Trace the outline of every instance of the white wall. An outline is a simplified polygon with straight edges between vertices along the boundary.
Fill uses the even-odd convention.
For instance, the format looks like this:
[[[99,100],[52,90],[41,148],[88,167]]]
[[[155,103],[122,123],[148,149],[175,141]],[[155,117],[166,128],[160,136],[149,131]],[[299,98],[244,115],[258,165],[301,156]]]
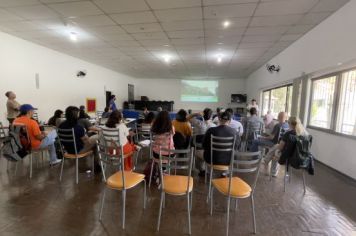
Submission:
[[[266,71],[265,67],[262,67],[249,76],[246,83],[247,92],[250,97],[259,97],[261,89],[267,87],[281,83],[299,77],[304,71],[306,74],[315,73],[319,73],[324,70],[338,70],[338,63],[348,64],[356,60],[356,39],[355,22],[356,0],[351,1],[324,21],[269,62],[271,64],[277,64],[281,66],[281,72],[272,74]],[[356,179],[356,140],[329,134],[324,132],[309,130],[314,137],[313,151],[318,160]]]
[[[231,94],[236,93],[246,93],[245,86],[245,79],[221,79],[219,82],[219,88],[218,92],[219,100],[217,103],[208,103],[186,102],[180,102],[181,88],[181,80],[177,79],[136,79],[137,83],[139,84],[136,95],[138,99],[140,95],[141,96],[147,96],[151,100],[166,100],[175,102],[174,107],[175,110],[184,109],[201,110],[207,107],[214,109],[217,107],[228,107],[231,100]]]
[[[16,92],[18,102],[31,104],[39,109],[39,120],[46,120],[52,115],[55,109],[64,109],[69,105],[84,105],[87,98],[97,98],[97,109],[103,110],[105,106],[105,95],[104,86],[108,90],[117,95],[117,105],[122,106],[123,100],[127,100],[128,83],[135,84],[135,80],[130,77],[58,52],[0,32],[0,121],[6,120],[6,98],[4,95],[6,91],[10,90]],[[87,77],[79,79],[75,76],[78,70],[87,70]],[[40,83],[39,89],[36,89],[35,78],[35,73],[39,73]]]

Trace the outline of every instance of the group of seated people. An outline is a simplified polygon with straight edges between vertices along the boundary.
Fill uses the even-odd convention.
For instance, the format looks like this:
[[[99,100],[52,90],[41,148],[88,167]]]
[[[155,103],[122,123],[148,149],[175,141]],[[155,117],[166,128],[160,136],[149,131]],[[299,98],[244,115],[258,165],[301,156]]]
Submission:
[[[206,108],[200,113],[193,113],[189,114],[183,109],[179,110],[176,115],[176,119],[172,121],[168,111],[153,112],[145,110],[143,118],[137,121],[143,129],[147,130],[154,134],[156,146],[152,147],[153,157],[159,158],[160,146],[163,145],[170,149],[183,149],[192,144],[193,133],[196,138],[195,142],[202,144],[202,149],[196,151],[196,168],[200,171],[200,175],[204,175],[205,168],[204,163],[210,163],[210,139],[211,135],[223,137],[233,136],[237,138],[237,144],[242,139],[250,139],[249,132],[253,133],[258,130],[260,131],[259,136],[253,136],[247,148],[248,151],[258,151],[260,146],[269,148],[265,161],[267,163],[272,160],[272,175],[276,177],[278,170],[278,159],[287,155],[291,155],[292,145],[289,141],[289,135],[303,135],[307,134],[299,119],[295,117],[290,117],[287,123],[287,114],[281,111],[278,116],[278,123],[274,125],[271,133],[266,135],[260,130],[264,123],[262,119],[258,117],[256,108],[250,108],[250,116],[245,120],[244,125],[240,122],[234,119],[233,110],[229,108],[225,110],[221,109],[214,117],[212,109]],[[63,116],[64,112],[60,110],[55,110],[54,116],[49,119],[48,124],[57,127],[59,131],[62,129],[73,129],[76,142],[75,148],[72,144],[63,143],[66,152],[71,153],[84,153],[95,149],[100,131],[104,135],[119,129],[119,135],[118,139],[113,141],[119,141],[119,145],[123,147],[124,154],[129,154],[139,149],[134,138],[135,130],[129,130],[124,122],[124,118],[121,112],[117,110],[111,112],[107,111],[108,119],[103,127],[98,127],[90,123],[83,107],[79,108],[74,106],[68,106],[65,111],[65,120]],[[20,107],[20,116],[13,122],[16,123],[26,124],[32,148],[36,149],[40,148],[49,147],[50,155],[50,164],[56,164],[62,162],[57,157],[54,143],[57,137],[56,129],[50,132],[44,132],[40,130],[38,123],[31,119],[33,114],[34,109],[30,104],[25,104]],[[230,156],[224,152],[213,156],[213,164],[228,165],[230,162]],[[125,170],[132,170],[133,166],[132,156],[128,156],[125,160]],[[170,153],[162,152],[162,156]]]

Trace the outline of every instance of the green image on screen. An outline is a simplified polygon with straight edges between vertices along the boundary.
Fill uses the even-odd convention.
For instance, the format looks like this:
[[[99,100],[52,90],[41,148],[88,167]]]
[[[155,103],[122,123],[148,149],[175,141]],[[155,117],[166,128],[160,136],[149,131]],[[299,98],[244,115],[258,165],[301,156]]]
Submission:
[[[182,80],[181,83],[181,101],[186,102],[218,102],[218,90],[219,82],[215,80]]]

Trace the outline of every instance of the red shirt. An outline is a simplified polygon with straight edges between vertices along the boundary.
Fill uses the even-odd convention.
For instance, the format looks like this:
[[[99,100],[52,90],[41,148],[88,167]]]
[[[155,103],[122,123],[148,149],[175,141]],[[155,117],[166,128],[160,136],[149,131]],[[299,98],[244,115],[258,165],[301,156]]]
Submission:
[[[27,128],[27,130],[31,144],[31,147],[35,149],[39,148],[42,142],[35,137],[41,134],[41,132],[38,123],[34,120],[29,118],[26,116],[22,116],[20,117],[19,117],[14,120],[14,124],[24,124]]]

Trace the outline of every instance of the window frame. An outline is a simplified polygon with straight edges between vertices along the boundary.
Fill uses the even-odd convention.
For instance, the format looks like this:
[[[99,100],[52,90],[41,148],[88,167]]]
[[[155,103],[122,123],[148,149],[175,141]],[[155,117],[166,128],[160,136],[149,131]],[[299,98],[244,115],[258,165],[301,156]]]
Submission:
[[[351,71],[356,70],[356,67],[345,69],[334,72],[333,72],[326,74],[314,78],[310,78],[311,84],[309,92],[310,93],[307,119],[307,128],[316,130],[320,131],[339,136],[350,138],[356,140],[356,136],[354,135],[346,134],[339,132],[336,131],[337,121],[338,117],[339,107],[341,92],[342,76],[343,74]],[[331,123],[330,128],[317,127],[317,126],[310,125],[312,100],[314,91],[314,81],[325,79],[329,78],[335,76],[335,88],[333,96],[333,102],[331,118]]]
[[[293,87],[293,83],[289,83],[285,84],[275,87],[263,90],[262,91],[262,104],[261,111],[263,111],[265,103],[264,105],[263,93],[268,92],[269,96],[268,108],[267,111],[270,110],[271,106],[272,89],[273,90],[279,89],[285,87],[286,87],[285,108],[285,112],[287,112],[289,108],[288,104],[288,100],[290,96],[294,96],[292,95],[290,87],[294,88]],[[262,113],[261,116],[263,116]],[[292,104],[291,105],[292,107]]]

